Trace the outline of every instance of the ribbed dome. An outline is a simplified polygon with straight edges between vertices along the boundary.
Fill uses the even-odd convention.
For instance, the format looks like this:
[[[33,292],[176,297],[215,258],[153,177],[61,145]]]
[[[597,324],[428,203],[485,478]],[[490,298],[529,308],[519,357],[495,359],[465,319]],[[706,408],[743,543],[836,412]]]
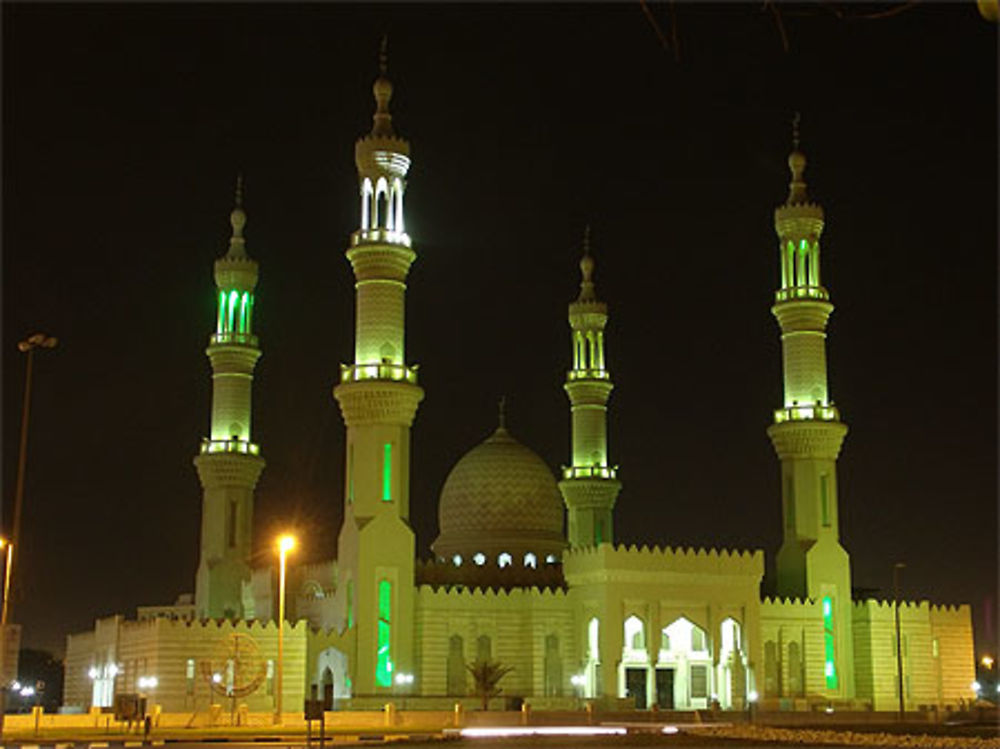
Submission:
[[[432,546],[437,555],[449,559],[456,553],[469,561],[476,553],[483,553],[493,562],[499,553],[508,552],[519,565],[527,552],[537,554],[539,564],[549,555],[558,555],[566,545],[563,529],[563,502],[552,473],[538,455],[515,439],[501,426],[492,435],[461,458],[448,475],[440,496],[439,509],[440,535]]]

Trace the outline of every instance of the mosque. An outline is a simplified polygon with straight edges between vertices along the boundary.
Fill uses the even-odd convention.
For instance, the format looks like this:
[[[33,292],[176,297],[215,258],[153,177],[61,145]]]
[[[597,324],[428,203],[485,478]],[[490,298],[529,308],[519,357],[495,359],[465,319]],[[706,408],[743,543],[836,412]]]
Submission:
[[[606,422],[613,382],[603,340],[610,311],[598,294],[588,239],[584,242],[579,296],[567,305],[571,362],[564,387],[571,415],[572,455],[559,477],[500,422],[495,432],[461,458],[446,478],[439,500],[439,535],[432,545],[433,561],[418,562],[409,515],[411,429],[424,393],[405,355],[405,296],[408,271],[416,256],[403,216],[411,147],[393,128],[389,107],[392,92],[383,57],[372,130],[354,145],[359,185],[359,223],[345,252],[356,279],[355,361],[342,365],[333,392],[347,429],[342,520],[336,560],[295,566],[288,579],[287,624],[275,622],[283,591],[273,567],[250,566],[254,488],[266,463],[251,431],[251,389],[260,349],[253,325],[257,264],[247,253],[243,233],[246,220],[238,187],[228,252],[215,263],[219,313],[207,349],[213,375],[211,429],[194,461],[204,491],[199,562],[194,596],[182,596],[175,605],[139,607],[135,620],[118,615],[98,620],[93,630],[68,636],[64,704],[85,709],[110,706],[118,694],[144,693],[167,712],[196,712],[218,703],[255,711],[298,711],[313,688],[339,708],[364,709],[406,696],[409,707],[441,708],[470,697],[474,686],[467,665],[488,659],[513,668],[501,682],[504,694],[543,709],[578,707],[583,699],[611,707],[741,710],[754,700],[765,710],[896,709],[900,684],[907,709],[954,706],[971,696],[974,665],[970,608],[901,603],[898,646],[893,602],[852,599],[850,558],[838,535],[837,457],[848,429],[828,393],[825,330],[833,305],[821,279],[822,207],[809,199],[803,176],[807,159],[794,144],[788,199],[774,210],[780,283],[772,308],[782,339],[784,396],[767,431],[780,463],[784,538],[776,558],[778,598],[761,598],[764,552],[627,546],[615,537],[613,512],[621,484],[609,455]]]

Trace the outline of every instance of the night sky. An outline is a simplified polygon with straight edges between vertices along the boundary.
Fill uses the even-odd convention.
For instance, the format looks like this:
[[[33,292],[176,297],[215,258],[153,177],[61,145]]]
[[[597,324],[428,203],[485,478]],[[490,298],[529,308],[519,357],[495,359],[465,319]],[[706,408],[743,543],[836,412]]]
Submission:
[[[762,4],[675,6],[681,58],[664,49],[638,1],[612,5],[68,5],[3,3],[3,525],[10,525],[25,358],[15,344],[36,329],[60,337],[59,348],[37,354],[16,619],[25,625],[25,644],[62,650],[66,633],[90,628],[96,617],[172,600],[194,587],[202,493],[192,462],[210,419],[210,367],[204,351],[216,317],[212,262],[226,250],[236,173],[245,173],[248,252],[260,262],[255,325],[263,351],[254,386],[254,437],[267,461],[256,498],[257,560],[266,564],[276,529],[298,527],[305,561],[332,557],[341,517],[344,427],[330,389],[353,352],[353,275],[343,253],[359,219],[353,142],[370,129],[378,41],[388,31],[395,126],[413,144],[406,219],[417,253],[407,299],[407,360],[418,364],[426,395],[413,426],[412,519],[422,557],[437,534],[436,500],[450,466],[495,428],[497,399],[506,394],[508,428],[556,470],[569,456],[569,409],[562,387],[571,352],[565,306],[578,293],[581,234],[590,222],[598,293],[609,305],[608,361],[616,385],[609,411],[610,450],[624,484],[616,509],[616,537],[627,543],[765,549],[770,567],[780,540],[779,466],[765,431],[781,398],[779,330],[769,311],[779,274],[772,211],[787,195],[792,112],[800,109],[810,195],[826,209],[821,272],[836,308],[827,331],[831,394],[850,429],[839,462],[841,540],[852,555],[854,585],[891,595],[892,563],[904,560],[906,596],[973,605],[980,646],[996,626],[997,544],[997,27],[979,17],[974,4],[921,5],[891,18],[839,18],[826,5],[780,6],[790,49]],[[669,5],[649,6],[669,38]],[[849,16],[877,6],[844,5]]]

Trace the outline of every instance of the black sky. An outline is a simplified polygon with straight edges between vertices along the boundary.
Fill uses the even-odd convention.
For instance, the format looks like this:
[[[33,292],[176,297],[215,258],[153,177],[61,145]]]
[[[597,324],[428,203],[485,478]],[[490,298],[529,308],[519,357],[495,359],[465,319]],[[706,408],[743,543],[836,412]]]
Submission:
[[[778,464],[764,430],[781,396],[779,330],[769,311],[778,271],[772,212],[787,192],[791,112],[800,109],[810,194],[824,206],[823,277],[836,306],[828,336],[831,391],[850,429],[839,464],[842,539],[852,556],[855,585],[890,591],[892,562],[905,560],[907,595],[973,604],[980,640],[997,589],[997,31],[971,4],[923,5],[890,19],[842,20],[818,6],[782,6],[791,51],[759,4],[678,6],[682,61],[662,49],[638,2],[616,5],[102,5],[3,4],[3,474],[5,528],[12,506],[24,364],[15,343],[37,329],[60,337],[60,347],[37,357],[18,610],[28,644],[62,649],[65,633],[88,628],[95,617],[168,601],[194,587],[201,492],[191,461],[208,426],[211,374],[204,350],[215,319],[212,262],[226,250],[235,173],[245,172],[248,250],[261,264],[255,321],[264,354],[256,372],[254,432],[267,460],[256,503],[258,549],[280,525],[294,524],[304,532],[304,559],[330,557],[339,525],[344,428],[329,390],[353,350],[353,277],[342,252],[357,221],[353,142],[370,127],[377,43],[389,32],[394,124],[413,144],[406,219],[419,257],[409,278],[407,358],[419,364],[426,395],[413,429],[412,514],[422,555],[437,534],[436,498],[451,464],[495,427],[496,399],[506,393],[510,430],[556,469],[568,456],[568,409],[562,385],[570,355],[565,305],[577,292],[581,229],[591,222],[599,293],[611,306],[607,353],[616,386],[610,410],[610,449],[625,484],[615,513],[619,541],[687,546],[764,548],[771,562],[780,539]],[[668,6],[652,5],[657,21],[669,26]]]

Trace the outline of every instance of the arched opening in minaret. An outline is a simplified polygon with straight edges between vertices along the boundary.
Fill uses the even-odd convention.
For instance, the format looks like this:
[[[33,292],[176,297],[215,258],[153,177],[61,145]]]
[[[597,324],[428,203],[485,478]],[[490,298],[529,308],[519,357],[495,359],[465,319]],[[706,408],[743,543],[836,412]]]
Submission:
[[[365,231],[371,228],[371,219],[372,185],[370,180],[366,177],[363,181],[361,191],[361,229]]]
[[[404,229],[403,198],[403,186],[401,180],[397,178],[394,182],[393,187],[394,209],[394,226],[395,230],[402,233]]]
[[[388,187],[385,179],[380,177],[376,184],[375,192],[373,228],[387,228],[388,224]]]

